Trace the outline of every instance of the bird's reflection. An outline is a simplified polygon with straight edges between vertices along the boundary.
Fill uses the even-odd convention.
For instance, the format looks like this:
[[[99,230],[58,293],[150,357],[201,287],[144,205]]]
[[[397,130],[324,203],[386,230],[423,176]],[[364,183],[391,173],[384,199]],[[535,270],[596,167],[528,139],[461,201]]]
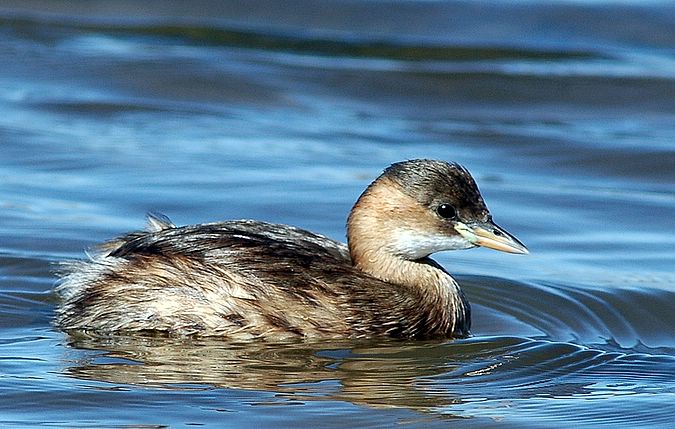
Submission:
[[[119,336],[102,338],[70,333],[70,346],[94,351],[77,360],[68,362],[65,373],[76,378],[121,384],[168,389],[228,388],[275,393],[275,397],[302,401],[338,400],[376,408],[397,407],[455,419],[457,406],[477,398],[498,400],[552,395],[567,396],[588,393],[588,383],[575,380],[575,373],[613,358],[598,352],[580,352],[579,346],[513,337],[486,337],[447,342],[378,340],[321,342],[317,343],[299,341],[282,343],[260,342],[232,342],[217,338],[181,338],[138,336]],[[577,361],[578,368],[568,374],[570,381],[563,383],[549,375],[559,374],[561,357]]]
[[[234,343],[215,338],[180,338],[125,336],[101,338],[77,334],[70,337],[70,345],[77,348],[101,351],[74,362],[64,372],[78,378],[112,383],[171,388],[202,385],[241,389],[270,391],[302,400],[333,399],[379,407],[402,407],[421,410],[452,404],[459,400],[442,391],[426,388],[424,379],[452,370],[444,356],[445,350],[440,342],[362,341],[341,341],[317,343],[303,342],[272,343],[266,342]]]

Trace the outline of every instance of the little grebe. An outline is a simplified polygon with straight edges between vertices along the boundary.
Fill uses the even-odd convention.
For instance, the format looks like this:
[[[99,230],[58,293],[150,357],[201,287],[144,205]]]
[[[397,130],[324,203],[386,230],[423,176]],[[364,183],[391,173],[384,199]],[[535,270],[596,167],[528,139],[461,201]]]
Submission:
[[[433,337],[466,337],[470,328],[470,306],[456,281],[428,255],[439,251],[483,246],[511,253],[527,254],[526,246],[492,222],[492,218],[469,171],[457,164],[431,160],[411,160],[390,165],[361,195],[349,215],[347,225],[347,245],[295,227],[249,220],[232,221],[177,227],[164,217],[149,215],[149,231],[131,233],[103,244],[90,260],[68,263],[56,290],[64,301],[57,311],[57,325],[66,330],[83,330],[101,333],[124,332],[162,332],[172,335],[222,336],[234,339],[304,337],[354,337],[385,336],[414,338]]]

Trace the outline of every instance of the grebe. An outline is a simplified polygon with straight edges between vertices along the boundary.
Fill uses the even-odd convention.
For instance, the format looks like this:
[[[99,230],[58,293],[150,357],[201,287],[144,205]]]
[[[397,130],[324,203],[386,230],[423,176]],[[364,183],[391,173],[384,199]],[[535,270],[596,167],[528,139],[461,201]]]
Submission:
[[[458,164],[432,160],[412,160],[392,164],[361,194],[347,220],[347,245],[292,226],[245,220],[177,227],[163,216],[149,215],[149,231],[130,233],[106,243],[88,261],[69,262],[56,289],[63,301],[57,312],[56,324],[64,330],[81,330],[107,334],[117,332],[158,332],[170,335],[224,336],[232,339],[306,337],[322,338],[387,336],[408,338],[467,337],[470,327],[470,306],[456,281],[428,255],[435,252],[481,246],[512,253],[529,253],[522,243],[494,223],[470,173]]]

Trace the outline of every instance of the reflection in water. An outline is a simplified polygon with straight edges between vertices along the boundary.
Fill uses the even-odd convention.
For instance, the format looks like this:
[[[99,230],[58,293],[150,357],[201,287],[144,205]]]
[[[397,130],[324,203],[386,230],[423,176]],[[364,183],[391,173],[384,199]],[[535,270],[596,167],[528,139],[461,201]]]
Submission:
[[[206,385],[236,389],[263,390],[291,396],[295,400],[337,399],[370,406],[403,407],[422,410],[459,401],[449,392],[429,391],[417,385],[421,377],[433,377],[443,374],[457,364],[445,362],[444,355],[447,351],[442,344],[423,342],[405,342],[389,340],[381,342],[339,342],[305,343],[301,342],[269,343],[265,342],[233,343],[216,338],[119,337],[102,339],[78,334],[72,338],[72,346],[85,349],[104,350],[104,354],[96,354],[66,369],[67,374],[80,378],[116,383],[172,388],[178,385]]]
[[[675,361],[600,351],[564,343],[556,343],[512,337],[486,337],[442,343],[434,342],[383,341],[315,343],[292,342],[282,343],[232,343],[216,338],[117,337],[98,338],[77,333],[71,339],[74,347],[100,351],[66,368],[65,373],[78,378],[112,383],[172,389],[221,388],[273,392],[280,398],[304,401],[338,400],[371,407],[398,407],[433,414],[462,415],[463,405],[489,401],[517,400],[532,398],[596,397],[606,395],[608,387],[598,388],[606,374],[612,373],[615,381],[635,368],[653,365],[654,371],[647,380],[635,380],[633,376],[624,376],[623,394],[636,393],[646,384],[659,380],[666,382],[675,374]]]

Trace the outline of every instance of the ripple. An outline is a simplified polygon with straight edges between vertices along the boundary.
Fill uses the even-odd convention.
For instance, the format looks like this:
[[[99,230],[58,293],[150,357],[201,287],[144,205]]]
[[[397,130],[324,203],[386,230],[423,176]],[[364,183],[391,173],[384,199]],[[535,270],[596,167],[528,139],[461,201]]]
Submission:
[[[452,60],[456,61],[505,59],[538,60],[545,61],[559,59],[599,59],[603,57],[590,51],[552,50],[470,46],[448,46],[418,38],[398,37],[376,38],[350,32],[322,31],[303,32],[296,29],[289,31],[264,29],[240,28],[183,23],[177,24],[157,24],[149,22],[139,25],[98,21],[94,24],[87,24],[82,21],[74,22],[64,18],[58,19],[43,17],[0,17],[0,24],[30,31],[40,27],[39,33],[44,35],[49,25],[55,30],[87,33],[92,32],[122,35],[141,35],[179,39],[203,46],[204,44],[271,51],[280,51],[342,57],[382,58],[411,61],[422,60]]]
[[[471,301],[485,308],[492,314],[485,317],[488,322],[499,315],[511,317],[542,333],[551,340],[587,344],[611,349],[656,350],[671,353],[675,350],[675,339],[667,333],[675,331],[675,315],[672,311],[672,304],[675,300],[675,292],[660,289],[586,288],[549,282],[529,283],[511,281],[492,277],[470,276],[459,276],[460,281]],[[475,316],[477,326],[490,332],[499,332],[498,328],[485,325],[481,319],[482,315],[478,312]],[[474,333],[480,335],[480,330],[474,327]]]
[[[471,362],[445,374],[424,378],[424,384],[427,389],[437,391],[461,392],[464,402],[438,411],[461,415],[486,416],[514,421],[522,419],[529,422],[547,420],[553,415],[560,419],[584,423],[627,423],[641,420],[660,423],[669,422],[673,407],[647,412],[633,400],[648,394],[673,395],[675,373],[675,357],[607,352],[567,343],[540,341],[506,337],[470,339],[447,347],[480,350]],[[621,403],[625,411],[619,414],[609,412],[608,402]],[[579,399],[590,401],[588,406],[580,408]],[[618,398],[631,396],[630,403]]]
[[[530,423],[564,419],[584,424],[602,422],[627,423],[639,417],[655,423],[666,422],[673,409],[669,406],[647,412],[639,405],[646,394],[666,396],[675,394],[675,359],[671,356],[610,352],[569,343],[506,336],[478,337],[452,342],[346,341],[317,344],[302,342],[278,343],[230,343],[216,339],[180,339],[128,337],[99,338],[73,337],[72,346],[88,351],[66,368],[67,375],[79,379],[173,390],[192,390],[212,386],[222,389],[240,389],[273,392],[281,399],[304,402],[339,401],[376,408],[400,407],[431,415],[501,419],[513,423],[524,419]],[[626,410],[619,415],[608,413],[610,403]]]

